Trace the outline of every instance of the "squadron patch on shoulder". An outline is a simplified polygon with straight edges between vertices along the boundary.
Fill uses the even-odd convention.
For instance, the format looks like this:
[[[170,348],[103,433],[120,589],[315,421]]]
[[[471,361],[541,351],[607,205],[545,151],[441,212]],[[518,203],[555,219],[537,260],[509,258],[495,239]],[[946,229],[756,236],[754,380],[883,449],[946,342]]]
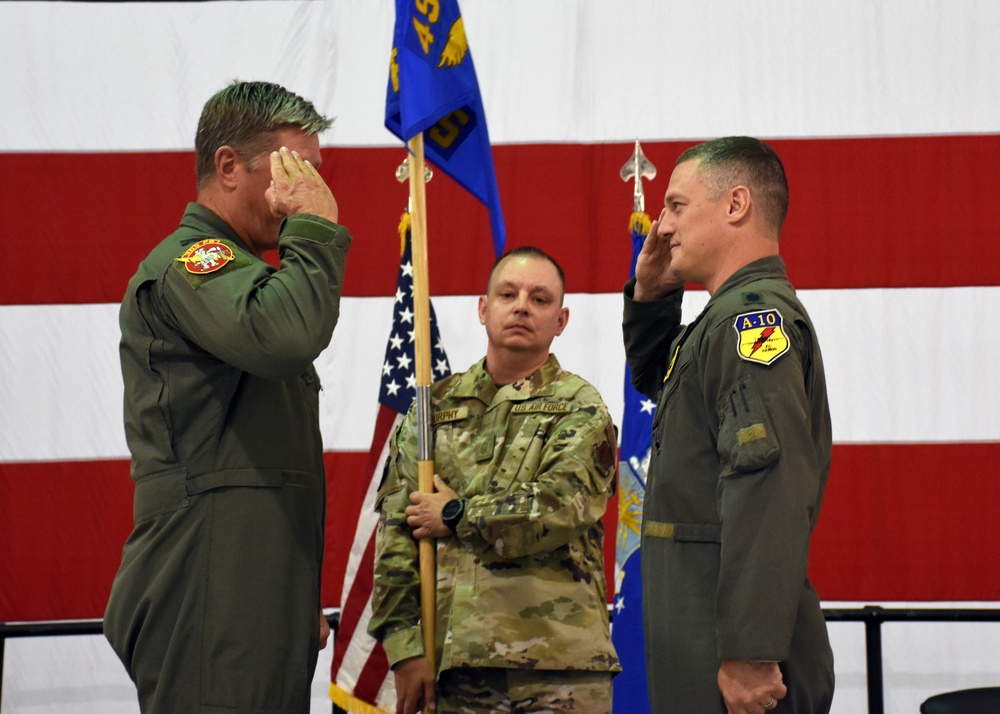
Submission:
[[[776,308],[739,314],[735,318],[733,326],[737,334],[737,348],[739,356],[744,360],[766,364],[771,364],[787,351],[789,347],[788,339],[782,328],[783,318]]]
[[[232,250],[218,239],[210,238],[198,242],[193,245],[181,256],[176,259],[184,264],[187,271],[192,274],[203,275],[217,271],[236,258]]]

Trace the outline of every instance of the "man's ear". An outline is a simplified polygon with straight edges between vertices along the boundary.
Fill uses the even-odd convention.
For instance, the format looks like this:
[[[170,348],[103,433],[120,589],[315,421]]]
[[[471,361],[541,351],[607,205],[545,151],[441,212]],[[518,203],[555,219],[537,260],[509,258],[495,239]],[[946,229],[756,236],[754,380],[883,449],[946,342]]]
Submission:
[[[236,184],[236,178],[237,168],[241,161],[239,154],[231,146],[225,145],[218,148],[214,157],[214,163],[216,174],[222,185],[228,188],[233,188]]]
[[[730,191],[729,198],[728,222],[732,224],[743,222],[749,216],[752,200],[750,192],[746,186],[738,185]]]
[[[569,317],[569,307],[562,307],[557,322],[557,329],[555,333],[556,336],[561,335],[568,323]]]
[[[479,297],[478,302],[478,313],[479,319],[481,324],[485,325],[486,319],[486,312],[488,300],[487,296],[484,295]]]

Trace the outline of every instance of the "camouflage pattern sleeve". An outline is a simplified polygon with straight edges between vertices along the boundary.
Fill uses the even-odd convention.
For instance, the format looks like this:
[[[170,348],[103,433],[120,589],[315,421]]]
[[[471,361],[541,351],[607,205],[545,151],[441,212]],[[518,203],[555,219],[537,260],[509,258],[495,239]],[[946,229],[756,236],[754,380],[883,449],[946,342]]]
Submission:
[[[408,495],[417,485],[417,465],[415,451],[406,447],[415,439],[415,413],[412,408],[392,436],[384,474],[377,497],[376,508],[380,513],[374,560],[374,581],[372,595],[373,612],[368,628],[369,633],[383,643],[390,665],[407,658],[424,654],[420,621],[420,590],[418,544],[406,522],[405,509],[409,504]]]
[[[581,536],[602,519],[614,486],[616,451],[616,439],[610,415],[594,388],[586,385],[570,397],[571,410],[560,413],[547,411],[559,401],[530,401],[514,407],[533,418],[527,423],[535,428],[521,428],[505,450],[521,463],[517,469],[502,470],[493,478],[490,489],[467,499],[466,518],[458,524],[457,537],[475,550],[491,549],[504,560],[553,551]]]

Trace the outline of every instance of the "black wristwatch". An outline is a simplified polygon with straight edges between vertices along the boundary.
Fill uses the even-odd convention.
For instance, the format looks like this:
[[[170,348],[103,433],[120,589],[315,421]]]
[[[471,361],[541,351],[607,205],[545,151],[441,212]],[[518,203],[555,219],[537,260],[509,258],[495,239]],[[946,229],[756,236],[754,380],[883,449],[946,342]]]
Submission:
[[[464,515],[465,505],[464,499],[452,499],[445,504],[441,513],[443,523],[455,534],[458,524]]]

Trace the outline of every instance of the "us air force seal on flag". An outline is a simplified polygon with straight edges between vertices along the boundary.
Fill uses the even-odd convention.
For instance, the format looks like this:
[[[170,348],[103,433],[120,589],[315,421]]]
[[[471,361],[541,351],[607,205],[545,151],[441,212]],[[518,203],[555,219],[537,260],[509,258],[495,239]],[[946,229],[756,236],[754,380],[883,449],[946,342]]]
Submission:
[[[772,309],[738,314],[733,325],[737,335],[737,349],[741,358],[748,361],[770,364],[787,351],[789,346],[788,340],[782,329],[782,317],[777,310]]]
[[[188,272],[201,275],[211,273],[220,269],[235,258],[231,249],[217,239],[205,239],[194,244],[181,256],[177,260],[184,263]]]

